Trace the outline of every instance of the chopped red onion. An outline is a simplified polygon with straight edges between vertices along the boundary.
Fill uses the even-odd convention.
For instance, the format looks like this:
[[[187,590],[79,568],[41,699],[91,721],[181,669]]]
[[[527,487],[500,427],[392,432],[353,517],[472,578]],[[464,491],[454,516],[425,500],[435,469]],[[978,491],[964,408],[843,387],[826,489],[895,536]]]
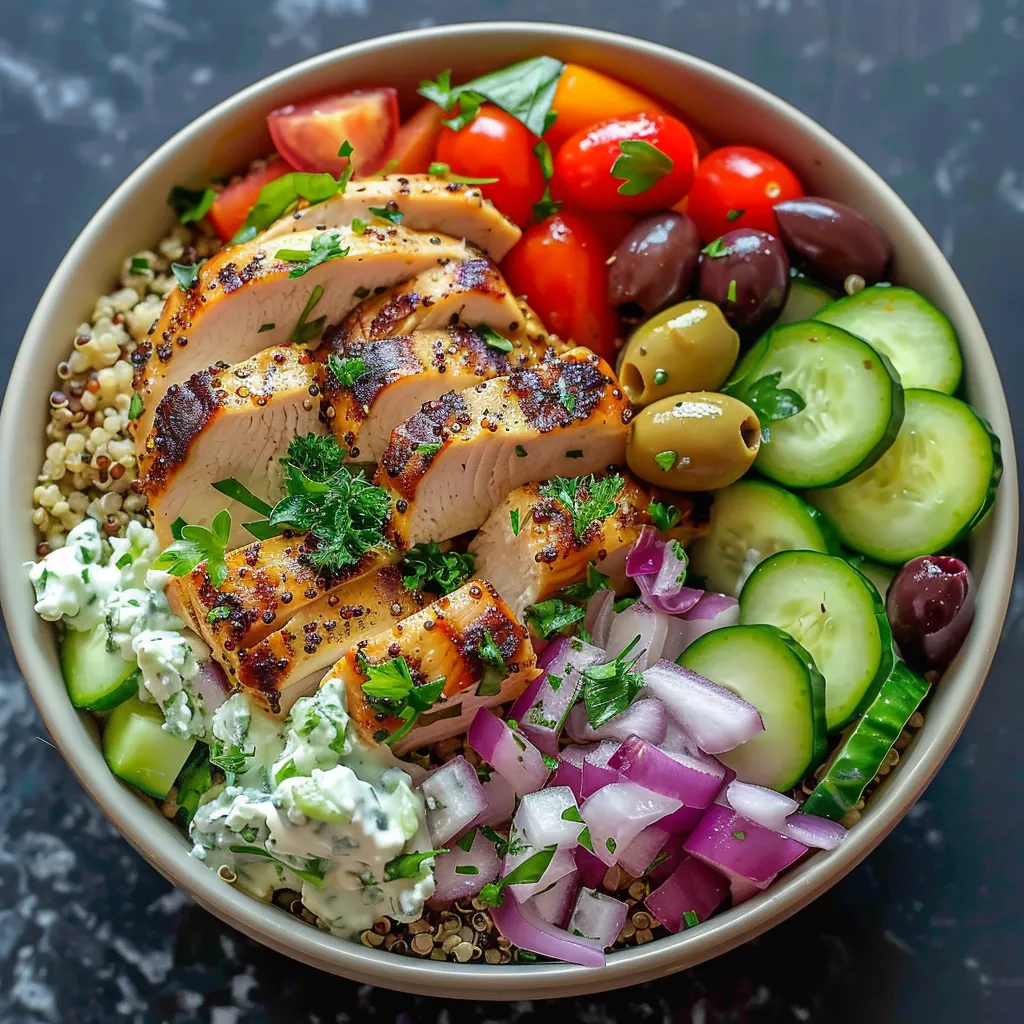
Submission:
[[[809,847],[827,850],[832,850],[839,846],[847,836],[848,830],[838,823],[818,816],[804,813],[794,813],[786,821],[785,832],[789,837]]]
[[[227,699],[230,689],[225,672],[217,662],[211,659],[199,663],[197,674],[189,682],[188,686],[194,696],[201,698],[203,710],[208,715],[212,715]]]
[[[437,769],[421,784],[426,806],[426,820],[432,843],[436,847],[442,847],[453,837],[464,831],[483,813],[487,806],[487,799],[474,767],[463,756],[458,756]]]
[[[666,881],[676,869],[687,857],[683,847],[683,837],[677,835],[670,838],[659,854],[666,854],[665,858],[650,870],[649,877],[652,885],[659,885]]]
[[[585,755],[582,772],[582,794],[584,801],[603,787],[620,780],[619,772],[608,768],[608,761],[620,745],[618,741],[609,740],[603,741]]]
[[[650,694],[664,701],[670,715],[691,735],[701,749],[712,754],[728,751],[752,738],[764,729],[761,717],[757,709],[724,687],[674,663],[662,660],[644,672],[645,685]]]
[[[667,633],[668,616],[655,611],[642,601],[637,601],[622,612],[615,615],[610,625],[606,642],[607,657],[601,660],[609,660],[627,647],[635,638],[639,637],[630,657],[639,655],[633,671],[643,671],[649,664],[653,664],[660,658]]]
[[[507,887],[515,892],[517,899],[524,901],[544,891],[565,875],[576,870],[576,863],[571,850],[560,848],[555,852],[543,873],[537,882],[511,885]],[[508,874],[538,852],[538,848],[526,845],[519,853],[506,855],[503,861],[501,870],[503,876]]]
[[[662,542],[652,527],[645,527],[627,558],[625,575],[636,580],[645,601],[651,608],[667,614],[681,614],[696,606],[704,591],[684,586],[688,561],[678,541]]]
[[[523,796],[512,822],[528,844],[538,849],[553,845],[570,848],[578,846],[578,836],[583,826],[578,822],[579,812],[576,799],[570,788],[565,786],[549,786],[545,789]]]
[[[513,704],[506,717],[521,723],[535,702],[545,677],[541,672],[523,691]],[[550,648],[557,648],[559,644],[553,643]]]
[[[504,937],[519,948],[566,962],[596,967],[605,966],[604,952],[594,943],[573,936],[567,931],[557,928],[539,916],[535,908],[528,903],[520,904],[513,893],[506,891],[506,897],[500,907],[491,908],[491,918]]]
[[[559,760],[559,766],[550,784],[556,786],[568,786],[579,803],[583,798],[583,763],[585,754],[595,747],[572,745],[561,750]]]
[[[550,774],[540,752],[527,738],[511,728],[487,709],[480,709],[472,721],[467,734],[467,741],[474,750],[510,783],[518,796],[543,788]]]
[[[634,579],[648,575],[656,575],[663,561],[662,554],[663,543],[659,539],[653,527],[645,527],[631,549],[626,560],[625,573],[628,578]]]
[[[581,845],[572,850],[579,874],[579,879],[582,884],[590,888],[595,888],[601,885],[608,870],[607,866],[585,847]]]
[[[776,875],[772,875],[768,880],[755,883],[748,879],[726,869],[716,869],[728,881],[732,905],[737,906],[745,902],[770,886]]]
[[[532,897],[529,902],[531,906],[542,919],[559,928],[565,927],[580,888],[579,872],[574,870],[561,877],[554,885]]]
[[[756,883],[766,883],[776,874],[796,861],[808,849],[803,844],[765,828],[716,803],[711,805],[684,844],[686,852],[714,868],[722,869]],[[580,813],[586,818],[586,803]]]
[[[585,888],[581,890],[567,928],[570,934],[592,940],[599,944],[602,949],[610,947],[615,943],[625,923],[629,910],[626,903],[590,888]]]
[[[436,902],[446,902],[468,898],[478,893],[483,886],[496,880],[500,874],[501,864],[494,844],[478,830],[468,852],[456,844],[451,844],[448,853],[438,855],[435,859],[434,868],[435,891],[432,900]]]
[[[537,664],[539,669],[546,670],[551,662],[561,651],[564,646],[569,642],[567,637],[557,636],[549,641],[542,654],[539,654]]]
[[[690,857],[683,860],[668,878],[646,898],[645,905],[670,932],[678,932],[690,926],[686,919],[692,911],[699,923],[705,921],[724,900],[729,891],[729,885],[721,875],[694,858]]]
[[[587,742],[611,739],[623,741],[634,734],[653,743],[660,743],[664,741],[667,729],[667,714],[664,704],[655,698],[647,697],[638,700],[596,730],[590,726],[585,705],[581,701],[573,707],[566,721],[566,730],[571,738],[579,742]]]
[[[487,804],[486,808],[471,825],[478,826],[492,826],[501,825],[509,821],[513,815],[517,795],[512,784],[501,775],[493,771],[490,778],[482,784]]]
[[[678,810],[682,805],[680,800],[649,791],[631,782],[617,782],[606,785],[584,801],[580,811],[588,827],[595,855],[608,866],[616,864],[621,851],[625,850],[643,828]]]
[[[662,656],[664,660],[674,661],[691,644],[701,636],[716,629],[737,624],[739,620],[739,606],[736,600],[725,595],[714,593],[704,593],[698,602],[682,616],[671,616]]]
[[[659,822],[659,826],[672,834],[680,841],[691,833],[703,816],[705,809],[687,806],[683,806],[671,814],[667,815]]]
[[[786,833],[786,819],[797,810],[799,805],[797,801],[780,792],[755,785],[733,780],[725,790],[725,798],[729,806],[739,814],[772,831],[780,833]]]
[[[660,824],[645,827],[619,856],[618,866],[634,877],[639,878],[644,876],[670,838],[669,833],[663,829]]]
[[[608,767],[616,770],[626,779],[654,792],[679,799],[687,808],[705,808],[712,802],[722,786],[725,774],[724,767],[709,758],[691,756],[685,753],[668,753],[641,736],[631,736],[623,742],[609,759]]]
[[[584,622],[584,627],[590,635],[592,643],[601,648],[606,648],[607,635],[614,614],[615,592],[606,588],[594,593],[588,600]]]

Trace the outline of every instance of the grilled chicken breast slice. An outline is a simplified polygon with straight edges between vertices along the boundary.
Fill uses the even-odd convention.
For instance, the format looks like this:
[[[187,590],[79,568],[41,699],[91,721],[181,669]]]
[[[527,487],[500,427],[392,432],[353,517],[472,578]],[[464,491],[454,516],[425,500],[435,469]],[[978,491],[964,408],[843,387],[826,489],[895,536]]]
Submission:
[[[296,699],[314,691],[326,671],[359,640],[377,634],[423,607],[424,600],[420,595],[405,588],[399,568],[388,566],[355,579],[305,605],[281,627],[253,646],[242,650],[220,651],[219,658],[231,682],[240,686],[271,714],[286,714]]]
[[[400,561],[401,554],[388,543],[366,553],[358,562],[335,574],[322,573],[311,567],[303,557],[312,549],[312,542],[303,535],[284,535],[255,542],[226,553],[227,577],[219,588],[212,584],[204,561],[186,576],[172,580],[167,589],[168,598],[179,617],[190,618],[219,661],[222,653],[241,650],[254,646],[289,622],[292,617],[324,597],[330,602],[336,593],[353,581]]]
[[[571,511],[556,498],[541,494],[542,485],[534,482],[515,489],[491,514],[470,543],[469,551],[477,556],[476,572],[493,584],[519,618],[527,607],[546,599],[571,584],[585,581],[589,564],[609,577],[610,586],[618,592],[626,588],[625,564],[627,554],[645,526],[652,524],[649,509],[652,498],[651,490],[627,475],[615,499],[615,510],[606,517],[594,519],[579,533]],[[680,521],[662,536],[680,541],[685,546],[708,531],[710,519],[710,495],[673,494],[671,498],[659,495],[659,499],[678,508]]]
[[[374,481],[392,494],[394,510],[389,528],[393,542],[401,548],[422,542],[444,540],[480,527],[501,501],[515,488],[531,481],[603,471],[624,461],[626,430],[633,413],[608,364],[587,349],[577,348],[559,360],[554,358],[460,392],[449,392],[398,426],[381,458]]]
[[[392,431],[415,409],[451,390],[458,391],[510,372],[512,365],[508,354],[487,344],[479,334],[465,327],[456,326],[436,331],[417,331],[409,335],[350,345],[347,358],[362,360],[363,372],[348,386],[342,384],[326,362],[321,365],[322,413],[340,445],[348,450],[351,460],[377,461],[389,442]]]
[[[140,343],[132,357],[136,368],[136,390],[143,400],[143,413],[133,422],[139,444],[148,436],[158,404],[171,384],[185,380],[217,360],[230,365],[244,360],[268,345],[282,344],[296,336],[301,317],[314,342],[320,335],[315,322],[336,323],[377,287],[388,288],[441,263],[470,259],[476,254],[463,241],[442,235],[424,235],[399,226],[372,226],[360,234],[338,227],[338,245],[349,250],[345,257],[327,260],[295,278],[290,276],[299,264],[275,257],[282,248],[306,252],[323,232],[310,230],[289,235],[286,245],[258,240],[225,249],[200,266],[195,284],[186,291],[173,290],[149,338]],[[318,301],[307,311],[319,289],[323,291]]]
[[[402,215],[402,226],[416,231],[439,232],[471,242],[499,262],[520,238],[521,231],[484,197],[479,187],[443,180],[424,174],[395,175],[350,182],[345,191],[324,202],[303,208],[279,220],[259,237],[258,241],[285,241],[292,233],[311,229],[330,230],[349,226],[354,217],[373,223],[372,208],[381,209],[394,202]]]
[[[416,686],[445,679],[441,695],[430,711],[424,712],[411,732],[393,744],[396,754],[461,732],[459,715],[515,699],[537,674],[536,657],[526,630],[488,582],[475,579],[383,632],[359,642],[340,659],[327,678],[340,678],[346,686],[349,714],[366,743],[382,743],[403,726],[402,719],[391,713],[395,706],[369,698],[362,688],[369,678],[362,667],[377,666],[403,657]],[[480,653],[489,638],[500,653],[505,669],[490,664],[494,659]]]
[[[541,358],[552,345],[564,350],[564,345],[546,332],[543,325],[529,307],[514,296],[495,264],[489,259],[479,257],[431,268],[395,287],[363,302],[341,322],[325,331],[322,350],[343,357],[356,345],[382,338],[409,334],[415,331],[438,329],[460,322],[473,327],[485,325],[513,343],[512,359],[522,352],[521,362]]]
[[[261,516],[216,490],[211,484],[233,476],[256,495],[273,504],[285,494],[285,473],[280,461],[293,437],[321,431],[316,364],[303,346],[273,346],[234,366],[214,366],[170,387],[158,407],[154,423],[139,460],[140,484],[147,497],[154,528],[163,547],[172,542],[171,525],[179,516],[190,524],[208,526],[218,512],[226,507],[233,517],[228,548],[240,547],[253,539],[242,523]]]

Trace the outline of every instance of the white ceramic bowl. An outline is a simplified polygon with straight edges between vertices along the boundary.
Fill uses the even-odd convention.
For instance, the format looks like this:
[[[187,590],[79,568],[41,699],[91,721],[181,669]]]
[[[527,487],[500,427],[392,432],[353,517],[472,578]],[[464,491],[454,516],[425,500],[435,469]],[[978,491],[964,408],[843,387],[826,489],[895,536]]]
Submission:
[[[137,169],[88,223],[53,276],[28,327],[13,370],[0,422],[0,518],[4,532],[0,563],[3,609],[21,668],[51,735],[80,781],[130,843],[157,869],[219,918],[279,951],[326,970],[376,985],[449,998],[498,999],[571,995],[637,983],[694,965],[750,939],[806,905],[859,863],[905,814],[945,759],[971,711],[990,666],[1007,606],[1015,557],[1018,497],[1012,431],[998,373],[978,319],[957,278],[924,228],[880,177],[816,123],[756,86],[703,61],[648,42],[574,27],[501,23],[433,28],[366,41],[316,57],[263,80],[217,106],[173,137]],[[456,81],[525,57],[544,53],[589,65],[632,82],[675,108],[716,141],[759,144],[793,166],[808,192],[842,199],[884,228],[895,248],[894,278],[920,290],[947,312],[959,332],[965,358],[967,396],[1001,437],[1005,470],[995,509],[972,541],[972,567],[978,583],[977,616],[968,640],[928,705],[926,724],[839,850],[811,858],[763,894],[694,930],[611,955],[602,971],[564,964],[504,966],[462,965],[394,956],[329,936],[225,884],[188,854],[188,843],[172,825],[112,776],[101,757],[95,727],[66,699],[52,629],[35,616],[23,562],[34,557],[37,540],[30,519],[31,494],[41,462],[52,370],[66,356],[69,340],[98,297],[108,292],[124,256],[154,244],[173,223],[164,199],[172,185],[243,167],[270,148],[263,117],[271,109],[314,93],[372,83],[396,85],[409,98],[419,81],[450,65]]]

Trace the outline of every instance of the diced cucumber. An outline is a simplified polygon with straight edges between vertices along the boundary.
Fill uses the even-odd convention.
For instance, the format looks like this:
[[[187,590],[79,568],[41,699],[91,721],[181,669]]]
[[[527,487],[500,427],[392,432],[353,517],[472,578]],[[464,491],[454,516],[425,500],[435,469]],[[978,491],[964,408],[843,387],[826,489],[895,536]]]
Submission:
[[[902,387],[889,362],[864,341],[839,328],[812,320],[771,329],[745,356],[724,390],[743,401],[756,381],[780,373],[778,388],[794,390],[805,401],[805,409],[793,416],[768,424],[754,465],[762,474],[786,486],[802,488],[832,486],[852,478],[875,462],[893,442],[903,418]]]
[[[61,644],[60,657],[62,672],[71,702],[76,707],[97,711],[110,710],[138,691],[138,672],[136,664],[122,658],[118,648],[109,646],[106,628],[101,622],[93,630],[83,631],[68,629]]]
[[[793,549],[831,551],[839,546],[830,539],[831,527],[819,511],[794,494],[766,481],[745,479],[715,493],[711,513],[710,533],[694,543],[689,552],[694,573],[707,579],[707,589],[737,597],[749,574],[761,560],[778,551]]]
[[[142,702],[135,696],[116,706],[106,722],[102,741],[104,756],[112,772],[127,783],[158,799],[164,799],[195,745],[195,739],[182,740],[163,729],[164,717],[157,705]]]
[[[805,277],[800,276],[792,278],[787,299],[779,316],[775,322],[775,327],[812,319],[819,310],[834,302],[835,296],[831,291]]]
[[[892,566],[884,565],[859,554],[851,552],[843,552],[843,557],[853,566],[871,581],[884,603],[890,583],[895,575],[895,570]]]
[[[993,502],[1002,470],[999,442],[987,424],[966,403],[937,391],[917,389],[906,392],[906,417],[895,443],[875,465],[843,486],[809,492],[807,498],[827,514],[847,546],[883,563],[899,565],[916,556],[941,552],[966,534],[984,516]]]
[[[879,771],[887,754],[928,691],[928,682],[897,661],[892,673],[862,716],[850,730],[836,751],[824,774],[801,808],[805,812],[840,821],[859,801],[866,787]]]
[[[829,732],[842,727],[869,703],[892,671],[893,659],[892,637],[883,604],[872,582],[840,557],[809,551],[780,552],[760,563],[745,584],[740,596],[740,623],[773,625],[788,633],[809,652],[825,680],[826,722]]]
[[[956,390],[962,376],[962,359],[955,328],[944,314],[911,288],[877,285],[838,300],[816,313],[814,318],[835,325],[863,338],[890,359],[900,376],[904,388],[927,388],[951,394]]]
[[[678,663],[733,691],[760,711],[765,731],[732,750],[716,755],[722,763],[735,770],[739,780],[782,791],[793,788],[826,753],[825,683],[810,654],[786,633],[770,625],[739,625],[713,630],[689,645],[679,657]]]

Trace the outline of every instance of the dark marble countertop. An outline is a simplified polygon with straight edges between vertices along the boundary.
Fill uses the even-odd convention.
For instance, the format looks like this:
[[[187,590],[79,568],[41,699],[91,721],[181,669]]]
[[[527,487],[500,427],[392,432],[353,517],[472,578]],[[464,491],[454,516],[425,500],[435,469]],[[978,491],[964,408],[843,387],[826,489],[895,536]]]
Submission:
[[[457,1004],[372,990],[298,966],[222,925],[172,888],[123,842],[84,794],[45,735],[3,636],[0,642],[0,1023],[93,1024],[118,1020],[183,1024],[516,1021],[671,1021],[692,1024],[898,1021],[911,1024],[979,1019],[999,1024],[1024,1021],[1024,900],[1019,756],[1024,717],[1016,659],[1024,657],[1024,591],[1018,586],[991,677],[966,732],[923,800],[869,860],[810,908],[753,943],[692,971],[620,993],[553,1003]],[[1024,402],[1024,362],[1018,358],[1021,232],[1024,228],[1024,5],[1014,0],[562,0],[557,6],[541,0],[211,0],[7,0],[0,23],[0,182],[9,234],[0,254],[0,373],[5,379],[22,331],[50,273],[91,212],[135,165],[179,126],[237,89],[304,56],[374,34],[446,21],[505,18],[561,20],[628,32],[694,52],[758,81],[816,118],[873,164],[905,198],[940,242],[972,296],[993,344],[1015,412]]]

